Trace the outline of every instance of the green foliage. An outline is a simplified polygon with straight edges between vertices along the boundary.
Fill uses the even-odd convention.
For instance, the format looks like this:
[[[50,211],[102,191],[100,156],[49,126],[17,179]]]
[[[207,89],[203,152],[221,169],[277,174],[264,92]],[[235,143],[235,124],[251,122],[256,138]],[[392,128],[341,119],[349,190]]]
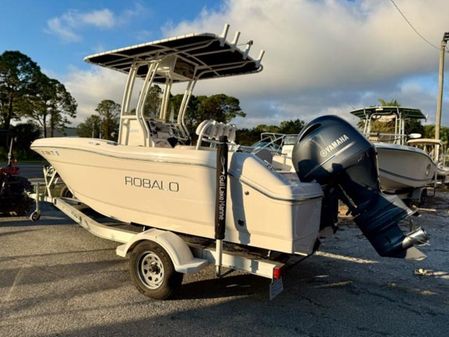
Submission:
[[[212,119],[222,122],[229,123],[234,117],[245,117],[246,115],[241,109],[239,100],[237,98],[223,94],[218,94],[210,96],[192,96],[189,102],[186,110],[185,121],[187,127],[190,131],[193,139],[196,128],[203,120]],[[174,117],[176,117],[182,102],[183,95],[176,95],[170,98],[170,108],[175,112]]]
[[[37,77],[37,81],[39,88],[32,99],[30,104],[22,109],[21,116],[30,118],[38,123],[42,128],[44,137],[50,136],[53,137],[55,130],[62,130],[70,123],[68,118],[74,118],[76,114],[77,103],[62,83],[55,79],[51,79],[41,72]]]
[[[20,110],[31,104],[34,94],[39,88],[37,84],[37,77],[41,72],[39,66],[26,55],[18,51],[6,51],[0,55],[0,126],[6,129],[10,129],[11,121],[20,117]]]
[[[210,96],[198,96],[198,114],[201,116],[202,120],[207,119],[214,119],[218,121],[227,123],[231,121],[234,117],[244,117],[247,115],[241,110],[239,101],[237,98],[223,94],[218,94]]]
[[[158,118],[160,110],[162,98],[161,96],[162,94],[162,90],[159,86],[155,85],[148,90],[148,92],[144,105],[143,112],[144,110],[144,115],[150,117],[154,118]]]
[[[22,123],[14,125],[11,130],[11,135],[15,138],[14,145],[15,158],[23,160],[38,159],[41,157],[38,154],[30,149],[30,145],[35,139],[39,138],[41,132],[39,126],[31,122],[27,123]]]
[[[100,117],[97,115],[92,115],[88,117],[87,117],[85,121],[79,124],[77,128],[77,133],[79,137],[94,138],[100,138],[100,123],[101,125]]]
[[[92,115],[86,118],[85,122],[78,124],[77,131],[78,136],[83,137],[101,138],[116,141],[118,137],[120,105],[112,100],[102,100],[97,106],[95,110],[99,115]]]
[[[260,140],[260,136],[261,132],[256,127],[251,129],[245,128],[241,129],[237,129],[236,134],[236,142],[237,144],[246,145],[248,146],[253,144]]]
[[[28,118],[36,122],[42,127],[44,136],[47,137],[47,129],[51,130],[49,135],[53,136],[55,130],[63,129],[70,123],[69,118],[75,117],[77,105],[75,100],[66,89],[64,85],[55,79],[52,79],[42,73],[39,66],[27,56],[18,51],[5,51],[0,57],[0,125],[6,129],[10,129],[11,121],[15,119]]]
[[[237,129],[236,139],[237,143],[243,145],[251,145],[260,140],[260,134],[263,132],[267,132],[285,134],[297,134],[301,131],[304,126],[304,122],[301,119],[291,120],[282,121],[279,126],[275,125],[271,125],[261,124],[251,129]]]
[[[303,129],[305,122],[299,119],[295,119],[297,120],[291,120],[283,121],[280,123],[279,130],[280,133],[289,134],[297,134]]]
[[[0,161],[5,161],[9,150],[9,143],[11,139],[14,139],[13,150],[14,157],[19,160],[38,159],[39,155],[33,151],[30,150],[30,146],[32,142],[40,136],[40,131],[39,126],[33,123],[22,123],[11,126],[7,138],[5,133],[1,132],[0,143]]]
[[[199,101],[198,97],[192,95],[189,101],[186,109],[185,120],[186,125],[189,130],[194,133],[195,130],[199,123],[203,120],[201,115],[198,111]],[[172,105],[172,109],[173,109],[175,113],[176,118],[178,113],[182,102],[183,97],[182,93],[174,96],[170,100]]]
[[[118,136],[119,122],[120,104],[116,103],[111,100],[104,100],[100,102],[95,110],[99,114],[100,120],[100,124],[101,134],[103,139],[113,140],[117,140]]]
[[[434,138],[435,136],[435,125],[424,125],[423,128],[423,137],[428,138]],[[449,143],[449,127],[440,127],[440,137],[441,141],[448,143]]]
[[[399,107],[401,106],[399,102],[395,99],[392,99],[388,101],[381,98],[378,99],[378,100],[381,106],[395,106]]]
[[[405,122],[405,134],[407,135],[413,133],[417,133],[424,134],[424,126],[422,125],[420,120],[416,119],[407,119]]]

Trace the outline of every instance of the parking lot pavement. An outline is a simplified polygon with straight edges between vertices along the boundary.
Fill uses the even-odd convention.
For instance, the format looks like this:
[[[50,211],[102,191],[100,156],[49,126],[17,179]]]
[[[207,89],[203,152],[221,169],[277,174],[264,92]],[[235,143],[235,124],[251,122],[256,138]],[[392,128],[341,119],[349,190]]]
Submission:
[[[34,224],[23,218],[0,218],[0,336],[71,336],[237,336],[445,336],[449,328],[449,234],[448,193],[437,195],[432,204],[426,205],[418,220],[431,234],[431,245],[422,248],[429,257],[425,261],[413,262],[378,257],[366,240],[353,225],[347,224],[333,237],[323,243],[320,253],[308,259],[289,271],[284,283],[285,291],[272,301],[268,301],[267,280],[249,275],[233,273],[221,280],[215,279],[212,267],[194,275],[188,275],[177,298],[167,301],[157,301],[146,298],[135,289],[128,276],[127,261],[115,255],[116,243],[97,238],[76,225],[50,206],[44,206],[42,219]]]

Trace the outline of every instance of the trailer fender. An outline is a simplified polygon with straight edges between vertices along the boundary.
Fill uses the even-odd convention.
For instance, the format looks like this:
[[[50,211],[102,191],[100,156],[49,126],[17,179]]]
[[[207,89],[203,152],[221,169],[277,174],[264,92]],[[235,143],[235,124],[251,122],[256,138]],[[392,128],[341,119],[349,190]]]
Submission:
[[[176,271],[182,273],[191,273],[196,272],[203,268],[208,263],[207,260],[196,258],[193,255],[188,245],[177,235],[169,231],[165,231],[156,229],[151,229],[138,234],[137,234],[128,242],[117,247],[116,254],[122,257],[126,257],[137,244],[142,241],[147,240],[155,242],[164,248],[170,257]]]

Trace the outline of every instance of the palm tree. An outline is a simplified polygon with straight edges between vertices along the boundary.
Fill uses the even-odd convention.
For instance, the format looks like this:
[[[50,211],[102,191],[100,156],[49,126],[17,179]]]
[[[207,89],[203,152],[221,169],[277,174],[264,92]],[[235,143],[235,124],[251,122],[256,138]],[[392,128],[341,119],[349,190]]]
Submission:
[[[378,100],[381,106],[393,106],[400,107],[400,104],[396,99],[388,101],[381,98],[378,99]]]

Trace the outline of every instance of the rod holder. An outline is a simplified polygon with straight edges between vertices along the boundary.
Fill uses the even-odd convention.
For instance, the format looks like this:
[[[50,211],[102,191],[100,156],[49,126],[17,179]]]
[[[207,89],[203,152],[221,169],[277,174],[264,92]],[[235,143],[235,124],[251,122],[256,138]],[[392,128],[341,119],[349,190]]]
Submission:
[[[231,44],[232,51],[233,50],[237,47],[237,45],[241,32],[237,31]]]
[[[244,52],[243,57],[245,60],[248,56],[250,50],[253,44],[253,40],[251,40],[247,42],[245,51]]]
[[[256,62],[257,67],[259,67],[265,53],[265,50],[262,49],[259,54],[259,56]]]
[[[229,24],[225,24],[224,27],[223,31],[220,37],[221,41],[220,42],[220,46],[224,46],[226,39],[230,26]]]

